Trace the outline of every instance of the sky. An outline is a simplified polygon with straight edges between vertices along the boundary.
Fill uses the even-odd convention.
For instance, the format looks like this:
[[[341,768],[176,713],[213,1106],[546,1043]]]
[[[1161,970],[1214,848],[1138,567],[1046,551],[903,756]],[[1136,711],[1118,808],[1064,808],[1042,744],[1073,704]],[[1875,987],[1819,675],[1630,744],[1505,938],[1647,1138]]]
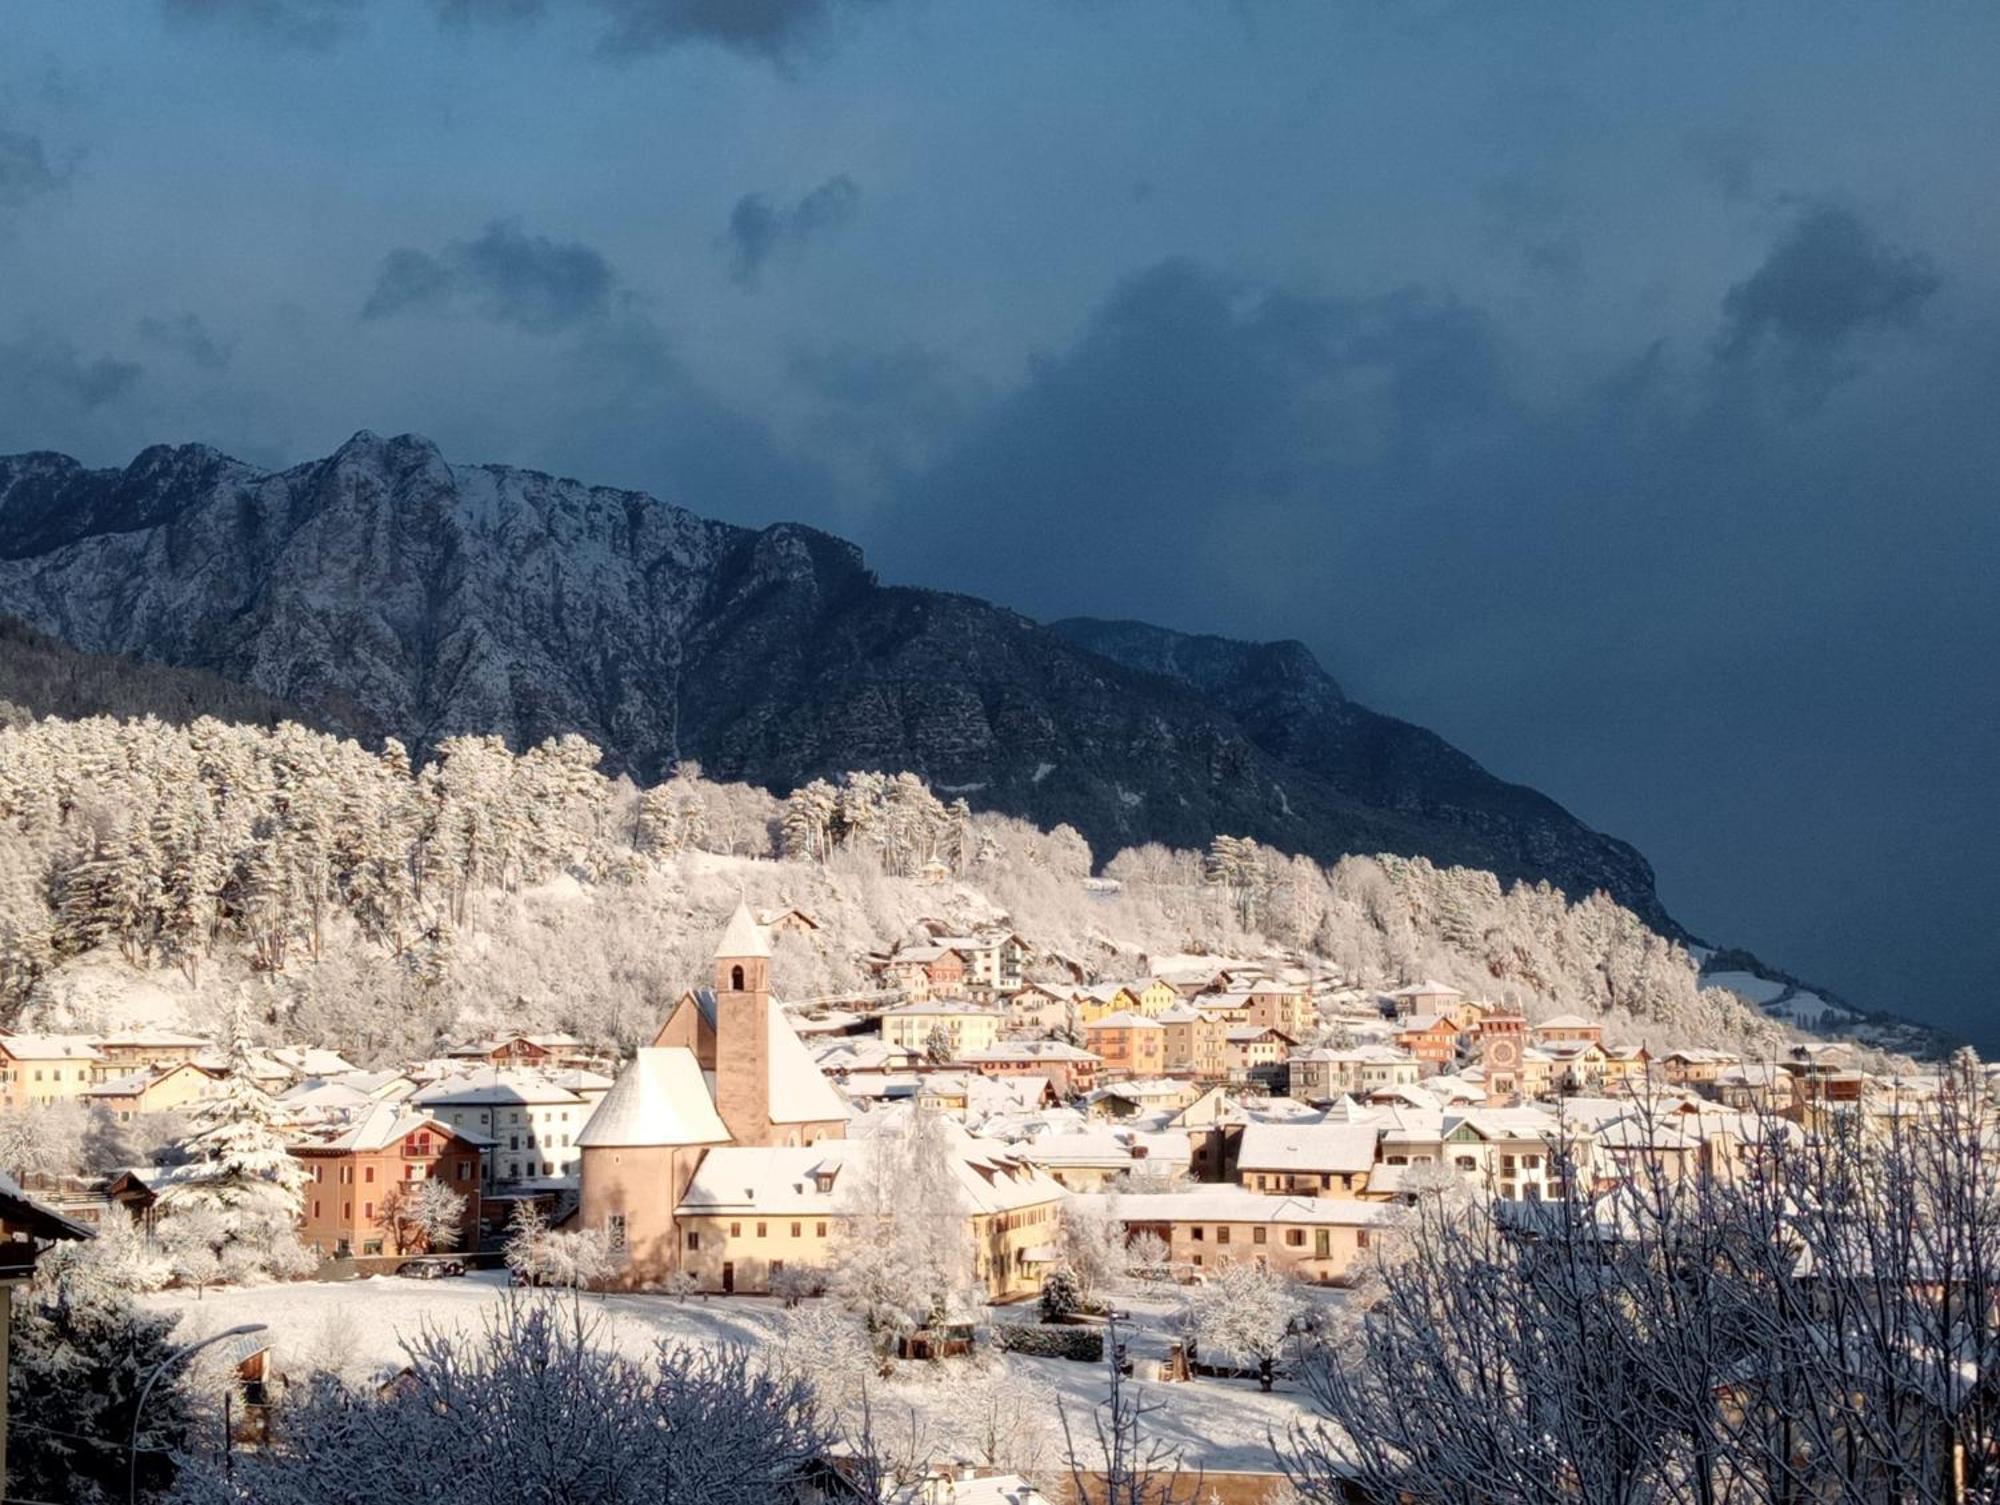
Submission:
[[[1840,993],[2000,1043],[2000,93],[2000,8],[1972,3],[1451,3],[1447,0],[115,0],[11,0],[0,50],[0,452],[50,448],[117,465],[149,443],[201,441],[273,466],[324,454],[357,429],[428,434],[455,460],[503,461],[644,490],[733,522],[807,521],[858,541],[886,580],[970,591],[1045,618],[1081,613],[1308,644],[1356,700],[1423,724],[1646,852],[1682,922]]]

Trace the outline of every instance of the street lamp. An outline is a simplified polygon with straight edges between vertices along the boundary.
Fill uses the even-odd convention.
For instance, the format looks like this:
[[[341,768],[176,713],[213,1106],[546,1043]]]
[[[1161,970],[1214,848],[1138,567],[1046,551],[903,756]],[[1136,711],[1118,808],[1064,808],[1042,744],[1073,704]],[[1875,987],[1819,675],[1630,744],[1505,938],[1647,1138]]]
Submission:
[[[144,1407],[156,1382],[167,1369],[188,1359],[202,1350],[227,1339],[260,1333],[267,1330],[267,1324],[247,1323],[226,1329],[194,1342],[180,1346],[169,1353],[150,1372],[138,1395],[128,1448],[128,1505],[137,1505],[136,1482],[139,1433]]]

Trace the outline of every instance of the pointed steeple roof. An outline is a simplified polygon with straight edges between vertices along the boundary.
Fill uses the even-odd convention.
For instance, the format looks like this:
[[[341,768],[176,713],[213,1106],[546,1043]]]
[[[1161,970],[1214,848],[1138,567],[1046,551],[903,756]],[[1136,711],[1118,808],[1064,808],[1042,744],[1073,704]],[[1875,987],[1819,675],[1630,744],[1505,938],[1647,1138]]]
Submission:
[[[768,958],[771,954],[767,932],[756,921],[745,902],[740,901],[722,937],[715,954],[716,959],[757,958]]]

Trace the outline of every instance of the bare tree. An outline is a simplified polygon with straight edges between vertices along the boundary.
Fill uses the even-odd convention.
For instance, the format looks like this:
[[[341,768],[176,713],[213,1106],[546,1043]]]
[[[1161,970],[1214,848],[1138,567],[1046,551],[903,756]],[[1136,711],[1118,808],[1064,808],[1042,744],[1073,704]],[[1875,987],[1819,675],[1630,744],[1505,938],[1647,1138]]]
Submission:
[[[1539,1204],[1421,1202],[1379,1269],[1374,1294],[1347,1352],[1325,1343],[1308,1359],[1305,1379],[1323,1421],[1294,1429],[1280,1453],[1303,1497],[1329,1503],[1356,1487],[1367,1496],[1545,1501],[1880,1505],[1889,1501],[1965,1502],[1990,1496],[2000,1471],[2000,1178],[1995,1178],[1995,1117],[1970,1055],[1952,1061],[1934,1101],[1894,1106],[1885,1117],[1818,1103],[1800,1126],[1764,1115],[1634,1110],[1646,1146],[1616,1190],[1599,1196],[1565,1165],[1560,1198]]]
[[[1084,1418],[1072,1418],[1070,1407],[1058,1400],[1058,1411],[1074,1498],[1097,1505],[1194,1505],[1201,1497],[1202,1473],[1185,1469],[1181,1448],[1149,1433],[1148,1422],[1161,1406],[1125,1380],[1116,1321],[1107,1325],[1107,1394]]]

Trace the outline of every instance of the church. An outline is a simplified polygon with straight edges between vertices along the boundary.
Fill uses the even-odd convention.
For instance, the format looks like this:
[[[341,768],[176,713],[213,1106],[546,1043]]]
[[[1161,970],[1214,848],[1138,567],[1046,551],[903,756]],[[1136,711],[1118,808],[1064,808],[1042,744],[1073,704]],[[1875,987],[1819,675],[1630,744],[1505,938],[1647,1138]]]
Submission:
[[[764,1292],[780,1270],[825,1267],[844,1215],[842,1193],[872,1146],[848,1137],[848,1104],[819,1069],[772,994],[768,934],[740,904],[724,932],[713,961],[713,985],[684,993],[650,1047],[641,1048],[587,1122],[580,1136],[581,1199],[575,1226],[604,1231],[617,1267],[610,1284],[623,1289],[654,1288],[683,1271],[709,1292]],[[1032,1293],[1058,1231],[1063,1188],[1006,1146],[979,1141],[952,1124],[952,1168],[975,1252],[974,1269],[995,1300]]]

